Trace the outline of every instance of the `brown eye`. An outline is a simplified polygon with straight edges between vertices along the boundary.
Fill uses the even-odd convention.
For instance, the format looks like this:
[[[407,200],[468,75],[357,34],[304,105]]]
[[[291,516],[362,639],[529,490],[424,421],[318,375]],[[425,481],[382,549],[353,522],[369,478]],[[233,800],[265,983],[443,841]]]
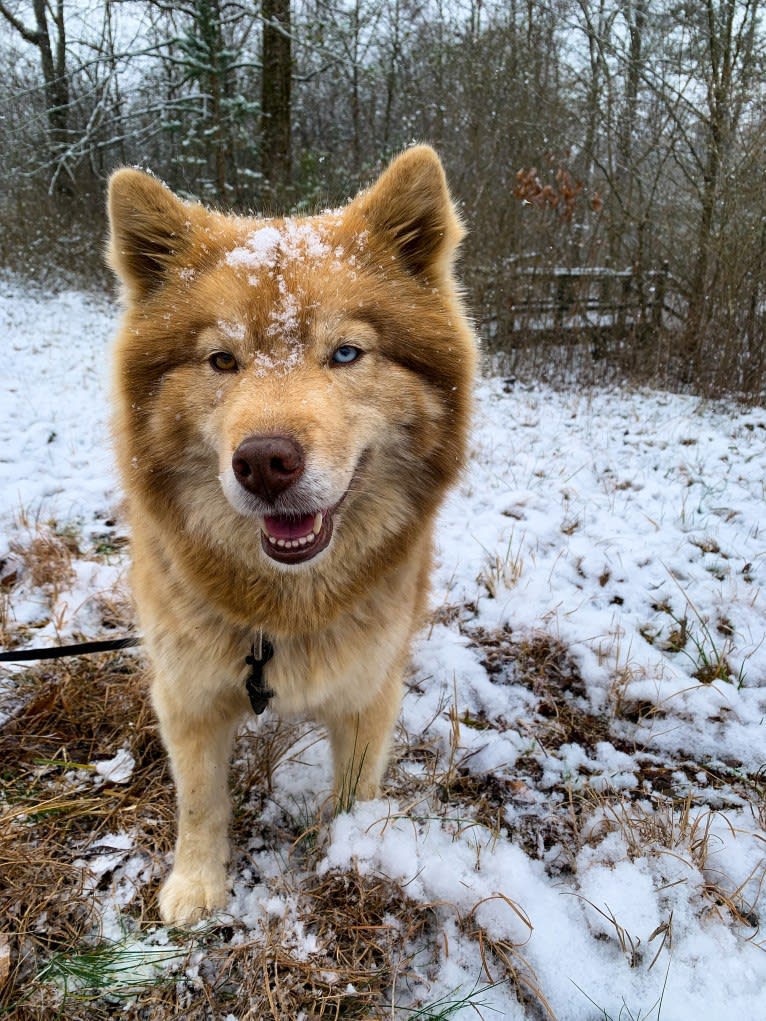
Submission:
[[[229,373],[237,371],[239,366],[235,357],[230,352],[222,351],[217,351],[210,355],[208,362],[215,371]]]

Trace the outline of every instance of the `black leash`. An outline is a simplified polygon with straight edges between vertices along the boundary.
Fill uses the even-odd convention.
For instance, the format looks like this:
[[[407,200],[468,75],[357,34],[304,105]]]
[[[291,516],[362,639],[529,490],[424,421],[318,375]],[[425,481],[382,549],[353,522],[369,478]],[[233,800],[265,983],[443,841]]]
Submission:
[[[138,638],[124,638],[121,639],[100,640],[61,646],[33,649],[15,650],[0,652],[0,661],[13,662],[54,659],[122,649],[138,646],[142,641]]]
[[[141,645],[141,638],[134,637],[118,639],[99,640],[60,646],[33,649],[13,650],[0,652],[0,662],[18,662],[55,659],[131,648]],[[247,693],[253,710],[257,715],[261,715],[267,707],[270,699],[275,695],[274,691],[266,686],[263,675],[264,668],[274,655],[274,648],[271,642],[259,631],[258,642],[252,645],[250,655],[246,657],[245,662],[252,670],[245,680]]]

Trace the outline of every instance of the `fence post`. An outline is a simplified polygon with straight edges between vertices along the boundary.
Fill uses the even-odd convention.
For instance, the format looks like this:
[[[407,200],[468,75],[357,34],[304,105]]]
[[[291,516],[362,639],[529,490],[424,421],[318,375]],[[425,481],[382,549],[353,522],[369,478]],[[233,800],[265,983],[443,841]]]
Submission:
[[[623,278],[620,289],[620,301],[617,312],[617,328],[618,334],[621,338],[625,333],[626,323],[626,314],[630,301],[631,292],[633,288],[633,271],[630,275]]]
[[[575,290],[574,283],[578,278],[575,272],[569,270],[558,271],[554,278],[556,282],[555,293],[555,323],[558,328],[562,328],[565,315],[572,310],[575,304]]]
[[[669,261],[663,261],[661,270],[654,273],[655,281],[652,309],[652,325],[654,330],[661,330],[663,323],[663,314],[665,303],[667,281],[669,274]]]

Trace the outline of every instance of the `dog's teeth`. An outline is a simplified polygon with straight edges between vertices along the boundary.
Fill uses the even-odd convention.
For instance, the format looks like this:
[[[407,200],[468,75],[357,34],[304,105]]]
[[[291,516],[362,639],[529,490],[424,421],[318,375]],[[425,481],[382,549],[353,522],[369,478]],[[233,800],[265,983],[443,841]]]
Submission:
[[[323,514],[321,511],[316,514],[313,525],[313,530],[306,535],[291,539],[278,538],[263,530],[266,537],[271,545],[286,550],[299,550],[316,542],[318,536],[323,526]]]

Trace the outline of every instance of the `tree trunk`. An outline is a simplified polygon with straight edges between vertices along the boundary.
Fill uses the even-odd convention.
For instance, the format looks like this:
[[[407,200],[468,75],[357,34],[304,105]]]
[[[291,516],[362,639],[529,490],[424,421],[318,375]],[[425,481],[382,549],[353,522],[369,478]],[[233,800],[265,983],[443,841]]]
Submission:
[[[266,194],[273,198],[284,197],[290,190],[292,168],[291,149],[291,86],[292,66],[291,43],[291,20],[289,0],[263,0],[261,126],[261,169],[264,176]]]

